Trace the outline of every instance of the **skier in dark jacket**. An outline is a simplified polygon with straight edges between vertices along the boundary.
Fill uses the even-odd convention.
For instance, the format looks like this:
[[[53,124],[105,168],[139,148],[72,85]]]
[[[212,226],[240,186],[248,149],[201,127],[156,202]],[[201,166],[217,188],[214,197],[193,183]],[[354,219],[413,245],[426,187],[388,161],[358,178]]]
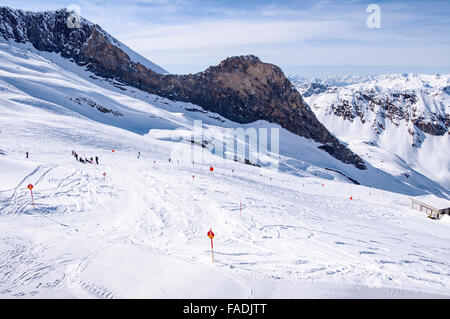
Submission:
[[[98,166],[99,164],[99,160],[97,156],[95,157],[96,163]]]
[[[26,157],[28,160],[29,156],[29,152],[26,152]]]

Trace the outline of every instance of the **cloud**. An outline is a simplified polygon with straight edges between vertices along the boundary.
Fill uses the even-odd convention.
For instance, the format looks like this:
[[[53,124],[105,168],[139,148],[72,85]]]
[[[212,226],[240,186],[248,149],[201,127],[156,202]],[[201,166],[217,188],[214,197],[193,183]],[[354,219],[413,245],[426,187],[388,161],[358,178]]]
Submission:
[[[317,38],[326,34],[328,37],[333,36],[348,37],[349,33],[347,24],[337,21],[330,21],[326,24],[316,21],[253,21],[231,20],[214,20],[185,24],[165,26],[151,26],[146,30],[132,32],[121,34],[121,38],[126,38],[126,42],[133,47],[141,48],[145,48],[149,51],[154,50],[183,49],[233,46],[257,44],[275,45],[281,43],[304,41]],[[342,34],[336,34],[343,30]]]
[[[251,53],[262,57],[265,61],[284,66],[313,65],[417,65],[450,66],[450,3],[446,1],[406,1],[380,0],[382,29],[369,29],[366,25],[366,8],[372,1],[345,0],[273,1],[268,0],[238,1],[175,0],[75,1],[58,1],[60,7],[74,3],[81,7],[82,15],[103,28],[135,50],[172,71],[198,71],[228,56]],[[40,2],[21,0],[7,1],[13,6],[29,6],[50,9],[57,5],[55,1]]]

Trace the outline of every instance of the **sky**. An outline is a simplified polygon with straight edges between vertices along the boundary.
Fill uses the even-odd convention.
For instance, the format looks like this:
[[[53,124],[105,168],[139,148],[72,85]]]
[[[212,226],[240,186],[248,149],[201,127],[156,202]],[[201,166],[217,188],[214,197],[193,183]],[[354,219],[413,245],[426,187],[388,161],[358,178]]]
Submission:
[[[286,75],[298,75],[308,77],[321,77],[353,74],[360,75],[390,73],[450,73],[450,0],[418,1],[413,0],[395,1],[320,0],[288,1],[253,0],[249,1],[226,0],[129,0],[125,1],[79,0],[62,1],[46,0],[1,0],[0,4],[16,8],[37,11],[58,9],[75,5],[79,6],[82,16],[101,27],[134,50],[170,72],[180,74],[199,72],[230,56],[253,54],[265,62],[276,64],[282,68]],[[368,9],[374,3],[379,9],[379,15]],[[373,22],[380,22],[375,28]]]

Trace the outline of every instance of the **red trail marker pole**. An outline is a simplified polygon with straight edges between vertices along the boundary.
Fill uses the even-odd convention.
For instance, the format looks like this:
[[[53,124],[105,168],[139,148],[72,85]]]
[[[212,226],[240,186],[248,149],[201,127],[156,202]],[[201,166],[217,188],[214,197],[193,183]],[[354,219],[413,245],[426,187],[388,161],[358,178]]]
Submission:
[[[214,262],[214,257],[213,242],[214,234],[211,229],[210,230],[207,234],[208,236],[211,240],[211,246],[212,258],[212,262]]]
[[[106,172],[103,173],[104,178],[104,182],[106,185],[106,174],[107,176]]]
[[[34,202],[34,198],[32,190],[33,190],[34,187],[31,183],[30,185],[29,183],[28,188],[30,190],[32,201],[32,205],[34,209],[35,207]]]

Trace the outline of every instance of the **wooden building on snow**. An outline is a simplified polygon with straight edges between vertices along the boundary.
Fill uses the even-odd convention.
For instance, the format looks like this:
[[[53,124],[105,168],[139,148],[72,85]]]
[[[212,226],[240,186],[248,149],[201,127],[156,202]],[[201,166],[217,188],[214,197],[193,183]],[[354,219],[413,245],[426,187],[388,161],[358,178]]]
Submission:
[[[424,212],[431,218],[435,219],[439,219],[445,214],[450,215],[450,201],[430,194],[431,195],[427,195],[412,197],[410,197],[411,201],[411,208]]]

